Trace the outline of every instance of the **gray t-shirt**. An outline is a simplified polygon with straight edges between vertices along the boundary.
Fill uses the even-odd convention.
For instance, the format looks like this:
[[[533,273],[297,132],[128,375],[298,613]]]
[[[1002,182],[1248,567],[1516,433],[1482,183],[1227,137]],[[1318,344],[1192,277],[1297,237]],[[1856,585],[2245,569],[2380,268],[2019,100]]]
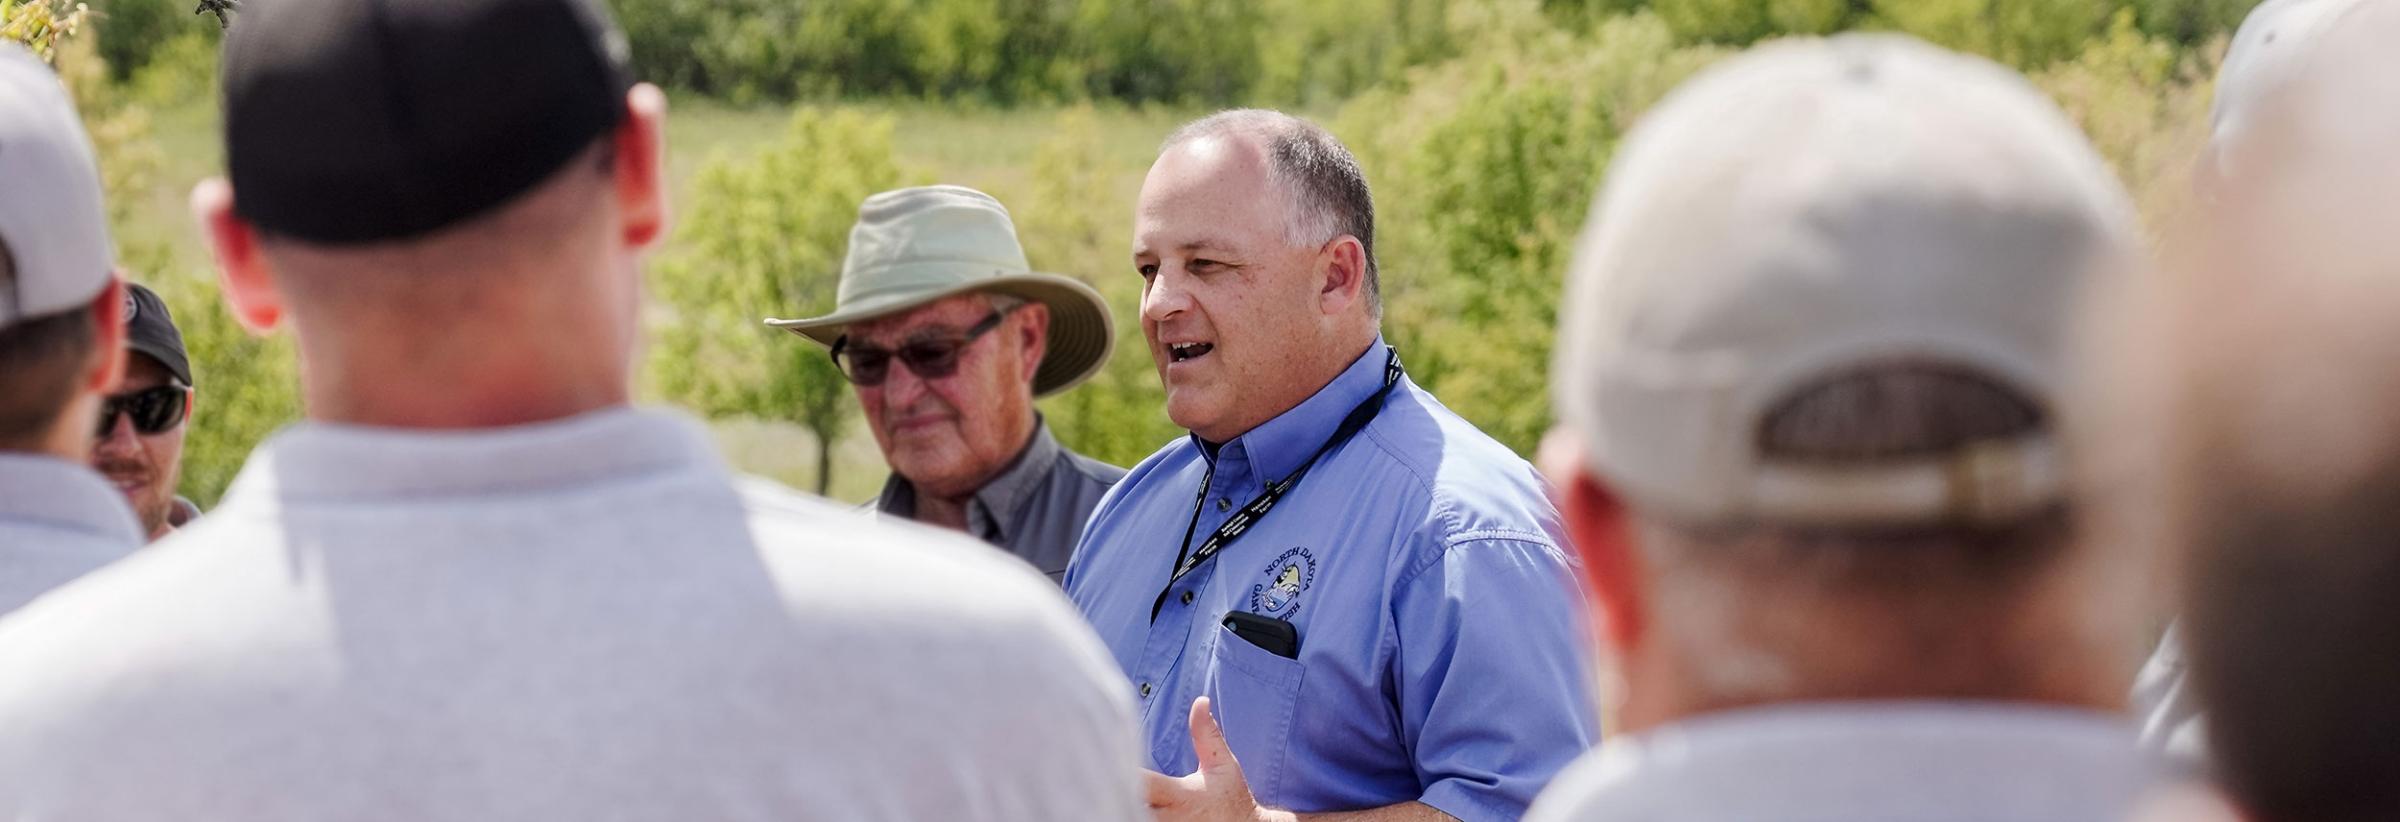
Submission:
[[[1526,822],[2122,822],[2155,781],[2151,766],[2134,745],[2132,732],[2116,717],[2095,712],[2023,704],[1925,701],[1804,704],[1733,710],[1698,717],[1640,734],[1615,736],[1558,775],[1532,807]]]
[[[0,614],[14,610],[51,589],[135,552],[144,541],[134,514],[122,494],[85,466],[49,456],[19,453],[0,453]]]
[[[559,422],[493,431],[434,433],[301,424],[255,452],[219,509],[158,545],[0,622],[0,817],[51,820],[668,820],[1131,820],[1144,818],[1130,700],[1104,652],[1057,591],[1022,565],[961,537],[858,518],[830,504],[728,473],[697,426],[668,415],[614,409]]]

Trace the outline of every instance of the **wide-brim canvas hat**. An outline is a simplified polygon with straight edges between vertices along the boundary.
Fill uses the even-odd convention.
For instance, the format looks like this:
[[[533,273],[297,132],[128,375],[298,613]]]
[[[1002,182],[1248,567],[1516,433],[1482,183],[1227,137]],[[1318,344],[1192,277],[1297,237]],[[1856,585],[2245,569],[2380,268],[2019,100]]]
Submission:
[[[853,324],[907,311],[948,297],[972,293],[1005,294],[1044,304],[1050,311],[1047,348],[1033,380],[1033,394],[1041,397],[1069,388],[1097,372],[1114,348],[1114,325],[1105,301],[1092,287],[1074,278],[1031,270],[1007,209],[993,197],[967,187],[944,185],[902,189],[876,194],[863,201],[838,281],[834,312],[807,319],[766,319],[766,323],[831,347]]]

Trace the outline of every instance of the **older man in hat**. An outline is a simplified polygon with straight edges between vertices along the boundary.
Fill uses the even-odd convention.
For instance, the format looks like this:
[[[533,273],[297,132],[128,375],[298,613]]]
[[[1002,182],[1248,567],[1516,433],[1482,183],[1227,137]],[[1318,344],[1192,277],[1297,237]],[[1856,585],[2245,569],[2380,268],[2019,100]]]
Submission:
[[[985,193],[958,186],[929,186],[885,192],[866,199],[851,237],[833,314],[809,319],[767,321],[825,346],[851,383],[892,474],[873,508],[885,514],[967,532],[1031,563],[1055,581],[1062,577],[1086,518],[1125,471],[1060,446],[1034,408],[1034,399],[1069,388],[1099,369],[1113,343],[1112,320],[1101,297],[1091,287],[1067,277],[1031,271],[1006,208]]]
[[[194,379],[181,336],[161,297],[143,285],[127,283],[124,309],[127,313],[124,373],[103,404],[90,463],[127,497],[148,539],[154,541],[193,521],[200,513],[195,503],[176,494],[188,418],[193,406]]]

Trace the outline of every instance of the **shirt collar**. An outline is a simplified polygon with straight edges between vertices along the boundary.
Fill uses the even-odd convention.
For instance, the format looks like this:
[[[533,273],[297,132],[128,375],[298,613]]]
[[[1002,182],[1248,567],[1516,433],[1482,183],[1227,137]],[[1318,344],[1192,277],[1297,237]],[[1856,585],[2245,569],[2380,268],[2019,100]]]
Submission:
[[[1588,770],[1571,781],[1598,787],[1599,803],[1583,806],[1588,812],[1674,806],[1696,817],[1717,818],[1735,805],[1854,795],[1884,811],[1900,805],[1921,806],[1934,815],[1977,798],[2027,805],[1998,818],[2084,818],[2097,806],[2133,799],[2156,773],[2136,747],[2132,730],[2120,717],[2089,710],[2024,703],[1925,701],[1784,705],[1729,711],[1681,721],[1603,746]],[[1889,785],[1898,773],[1918,784],[1915,790],[1867,792],[1864,786]],[[2047,785],[2047,792],[2035,796],[2013,792],[2020,781]],[[2016,773],[2018,781],[1992,781],[1991,773]],[[1738,797],[1721,793],[1736,784],[1745,788]],[[1991,788],[1988,798],[1972,794],[1980,786]]]
[[[695,466],[721,466],[705,430],[678,414],[617,407],[541,423],[486,429],[409,429],[312,422],[298,423],[271,437],[253,454],[229,490],[229,497],[268,493],[286,500],[323,501],[372,500],[405,497],[463,497],[543,489]]]
[[[136,516],[122,494],[86,466],[55,457],[28,453],[0,453],[0,521],[42,524],[124,541],[128,545],[140,545],[144,540]]]
[[[1212,463],[1233,451],[1250,462],[1259,483],[1283,479],[1329,440],[1352,410],[1382,389],[1388,346],[1380,333],[1371,345],[1331,381],[1303,402],[1213,450],[1195,434],[1190,436],[1195,446]]]
[[[1056,467],[1062,449],[1042,417],[1037,413],[1034,429],[1029,441],[1009,465],[972,494],[971,508],[980,507],[996,533],[989,535],[994,540],[1005,539],[1019,526],[1015,519],[1024,501],[1045,484]],[[895,471],[890,476],[876,503],[878,512],[912,518],[916,508],[916,489]]]

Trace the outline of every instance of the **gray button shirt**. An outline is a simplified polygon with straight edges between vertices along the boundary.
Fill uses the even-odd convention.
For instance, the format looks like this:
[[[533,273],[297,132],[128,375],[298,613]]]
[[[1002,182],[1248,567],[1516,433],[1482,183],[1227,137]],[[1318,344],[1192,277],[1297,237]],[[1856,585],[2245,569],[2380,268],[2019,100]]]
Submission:
[[[0,614],[14,609],[57,586],[136,551],[144,542],[135,517],[123,495],[85,466],[49,456],[29,454],[0,454]]]
[[[1062,579],[1084,525],[1104,494],[1126,475],[1126,470],[1076,453],[1061,446],[1043,421],[1037,420],[1031,440],[1013,463],[974,494],[967,507],[969,533],[1034,565],[1056,583]],[[917,498],[913,485],[895,471],[872,507],[882,514],[914,520]]]

